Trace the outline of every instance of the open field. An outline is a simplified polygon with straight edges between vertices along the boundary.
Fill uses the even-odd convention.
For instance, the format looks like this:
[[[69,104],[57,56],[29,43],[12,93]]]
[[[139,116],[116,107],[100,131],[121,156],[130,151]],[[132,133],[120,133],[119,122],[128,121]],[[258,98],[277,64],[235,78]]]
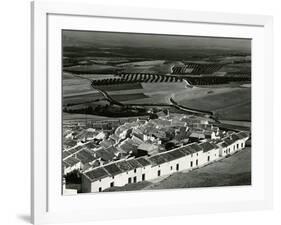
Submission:
[[[198,89],[189,96],[184,96],[185,93],[178,94],[175,99],[181,104],[191,108],[206,110],[215,112],[219,119],[230,120],[246,120],[251,121],[251,88],[233,88],[227,87],[229,88],[219,88],[215,89],[205,88],[207,89],[202,88]],[[178,99],[183,99],[179,101]]]
[[[210,187],[228,186],[251,185],[251,147],[246,147],[246,148],[230,157],[224,159],[206,166],[202,168],[197,169],[190,172],[186,171],[173,174],[165,178],[158,183],[146,182],[142,182],[135,184],[129,184],[123,187],[116,187],[108,189],[107,191],[147,190],[167,189],[182,188]]]

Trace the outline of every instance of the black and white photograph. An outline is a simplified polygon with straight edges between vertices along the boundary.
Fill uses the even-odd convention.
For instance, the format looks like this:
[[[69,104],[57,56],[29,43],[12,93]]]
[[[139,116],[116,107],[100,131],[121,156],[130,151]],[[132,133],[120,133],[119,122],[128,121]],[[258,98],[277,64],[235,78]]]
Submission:
[[[62,179],[62,195],[72,195],[86,193],[153,190],[251,185],[251,46],[251,39],[228,37],[212,37],[175,35],[69,30],[62,30]]]

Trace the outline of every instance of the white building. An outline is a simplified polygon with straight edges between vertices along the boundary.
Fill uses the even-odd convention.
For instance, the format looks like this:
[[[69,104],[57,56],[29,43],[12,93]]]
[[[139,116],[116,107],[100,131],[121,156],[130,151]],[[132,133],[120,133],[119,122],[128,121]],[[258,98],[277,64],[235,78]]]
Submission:
[[[65,175],[75,170],[80,170],[82,166],[82,163],[77,159],[73,157],[69,157],[63,160],[63,169],[64,175]]]

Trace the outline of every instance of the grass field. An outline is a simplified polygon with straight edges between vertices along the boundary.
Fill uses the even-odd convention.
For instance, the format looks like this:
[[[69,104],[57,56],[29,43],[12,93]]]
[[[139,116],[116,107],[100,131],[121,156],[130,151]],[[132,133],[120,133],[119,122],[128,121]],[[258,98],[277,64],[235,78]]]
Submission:
[[[186,171],[173,174],[157,183],[147,182],[142,182],[135,184],[129,184],[123,187],[116,187],[108,189],[107,191],[118,191],[141,190],[150,190],[165,189],[186,188],[207,187],[230,186],[251,185],[251,147],[246,147],[246,148],[230,157],[224,159],[206,166],[202,168],[188,172]]]

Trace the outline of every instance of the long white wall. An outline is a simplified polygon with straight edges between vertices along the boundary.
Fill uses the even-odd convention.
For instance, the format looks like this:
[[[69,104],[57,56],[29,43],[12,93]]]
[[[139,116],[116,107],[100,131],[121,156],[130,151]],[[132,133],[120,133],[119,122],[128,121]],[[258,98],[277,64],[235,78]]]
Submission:
[[[84,174],[83,179],[82,186],[86,185],[88,187],[83,187],[83,192],[97,192],[102,191],[110,187],[112,182],[114,183],[114,186],[123,186],[129,183],[136,183],[142,181],[142,175],[145,174],[145,180],[152,180],[159,177],[159,170],[160,172],[160,176],[163,176],[186,170],[192,170],[206,165],[210,163],[214,162],[223,158],[227,155],[235,153],[237,151],[241,150],[245,147],[245,143],[248,138],[238,140],[229,146],[222,148],[221,146],[213,149],[209,151],[203,152],[202,150],[195,153],[186,155],[178,159],[163,163],[159,165],[150,165],[134,170],[127,171],[117,175],[113,177],[106,177],[100,180],[95,181],[91,182]],[[178,171],[177,168],[177,163],[178,165]],[[131,177],[130,182],[128,181]]]

